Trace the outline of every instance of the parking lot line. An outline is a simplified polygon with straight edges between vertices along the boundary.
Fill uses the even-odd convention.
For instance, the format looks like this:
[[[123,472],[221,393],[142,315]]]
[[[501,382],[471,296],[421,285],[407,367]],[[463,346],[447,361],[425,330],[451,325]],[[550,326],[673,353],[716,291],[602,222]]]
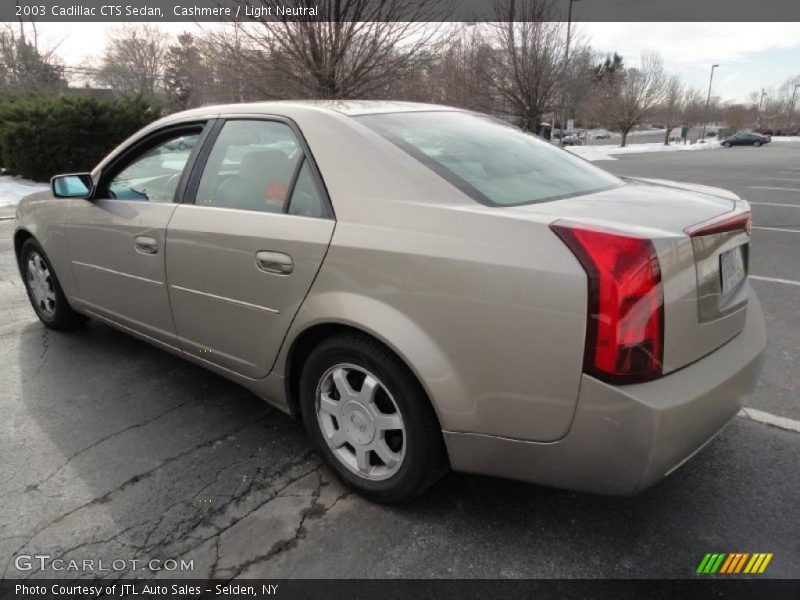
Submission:
[[[787,191],[800,192],[800,188],[787,188],[783,187],[761,186],[749,186],[749,189],[755,189],[772,190]]]
[[[773,227],[753,226],[752,229],[755,230],[763,230],[781,232],[796,233],[800,233],[800,229],[795,229],[781,228]]]
[[[800,204],[787,204],[779,203],[757,202],[748,202],[752,205],[763,206],[786,207],[795,208],[800,208]]]
[[[738,414],[741,417],[747,418],[755,421],[789,431],[800,433],[800,421],[776,415],[748,407],[741,410]]]
[[[765,281],[775,283],[779,283],[791,285],[800,286],[800,281],[789,280],[787,279],[775,278],[753,275],[748,275],[749,279],[761,281]]]

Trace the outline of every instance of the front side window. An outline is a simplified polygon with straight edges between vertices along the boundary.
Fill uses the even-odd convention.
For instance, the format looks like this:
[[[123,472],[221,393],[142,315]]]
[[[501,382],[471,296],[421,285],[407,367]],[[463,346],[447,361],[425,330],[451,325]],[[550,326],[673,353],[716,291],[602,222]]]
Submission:
[[[233,120],[225,123],[214,144],[200,180],[196,197],[196,205],[279,213],[284,212],[293,178],[303,156],[300,146],[290,127],[281,122],[263,121]]]
[[[110,180],[106,188],[106,195],[111,199],[135,201],[144,201],[164,203],[172,202],[182,174],[187,163],[193,146],[198,142],[200,131],[193,133],[177,133],[133,158]]]
[[[410,112],[361,116],[358,120],[404,150],[476,200],[490,206],[507,206],[536,203],[595,192],[623,185],[621,180],[575,156],[516,128],[491,118],[464,112]]]

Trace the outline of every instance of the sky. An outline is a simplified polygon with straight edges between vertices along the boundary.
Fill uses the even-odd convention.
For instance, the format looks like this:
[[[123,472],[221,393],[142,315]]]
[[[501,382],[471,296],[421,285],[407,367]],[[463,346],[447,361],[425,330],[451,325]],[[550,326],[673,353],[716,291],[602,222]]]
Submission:
[[[748,102],[752,91],[779,87],[786,79],[800,75],[800,23],[573,23],[576,34],[599,52],[618,52],[632,65],[644,51],[659,51],[669,72],[680,76],[685,82],[707,92],[711,64],[720,64],[714,75],[712,95],[726,101]],[[87,56],[101,54],[108,28],[121,25],[112,23],[43,23],[38,25],[40,34],[48,45],[58,44],[58,53],[68,65],[80,65]],[[200,27],[193,23],[165,23],[160,26],[171,34]]]

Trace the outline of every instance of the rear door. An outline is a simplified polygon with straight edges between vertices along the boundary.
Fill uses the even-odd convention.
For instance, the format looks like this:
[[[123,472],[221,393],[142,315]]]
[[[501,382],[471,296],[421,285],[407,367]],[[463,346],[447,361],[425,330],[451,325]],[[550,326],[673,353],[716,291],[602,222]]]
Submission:
[[[88,312],[112,320],[152,339],[171,345],[175,345],[175,330],[171,314],[166,282],[165,257],[165,237],[167,225],[177,206],[175,202],[188,179],[188,172],[204,129],[205,123],[190,123],[157,131],[122,151],[99,176],[93,200],[73,203],[68,216],[66,234],[79,298]]]
[[[306,295],[325,257],[335,226],[332,210],[312,157],[300,133],[292,123],[279,119],[237,117],[220,121],[213,135],[213,144],[207,144],[199,158],[187,190],[186,202],[177,208],[168,226],[166,259],[169,294],[180,348],[205,360],[250,378],[262,378],[270,371],[289,325]]]

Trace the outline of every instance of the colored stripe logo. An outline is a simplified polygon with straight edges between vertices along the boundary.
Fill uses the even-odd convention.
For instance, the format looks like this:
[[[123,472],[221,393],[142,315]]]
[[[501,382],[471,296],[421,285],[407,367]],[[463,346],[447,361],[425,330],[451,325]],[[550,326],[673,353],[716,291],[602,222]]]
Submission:
[[[706,553],[696,571],[697,574],[737,574],[741,573],[750,574],[757,574],[764,573],[773,556],[773,553]]]

